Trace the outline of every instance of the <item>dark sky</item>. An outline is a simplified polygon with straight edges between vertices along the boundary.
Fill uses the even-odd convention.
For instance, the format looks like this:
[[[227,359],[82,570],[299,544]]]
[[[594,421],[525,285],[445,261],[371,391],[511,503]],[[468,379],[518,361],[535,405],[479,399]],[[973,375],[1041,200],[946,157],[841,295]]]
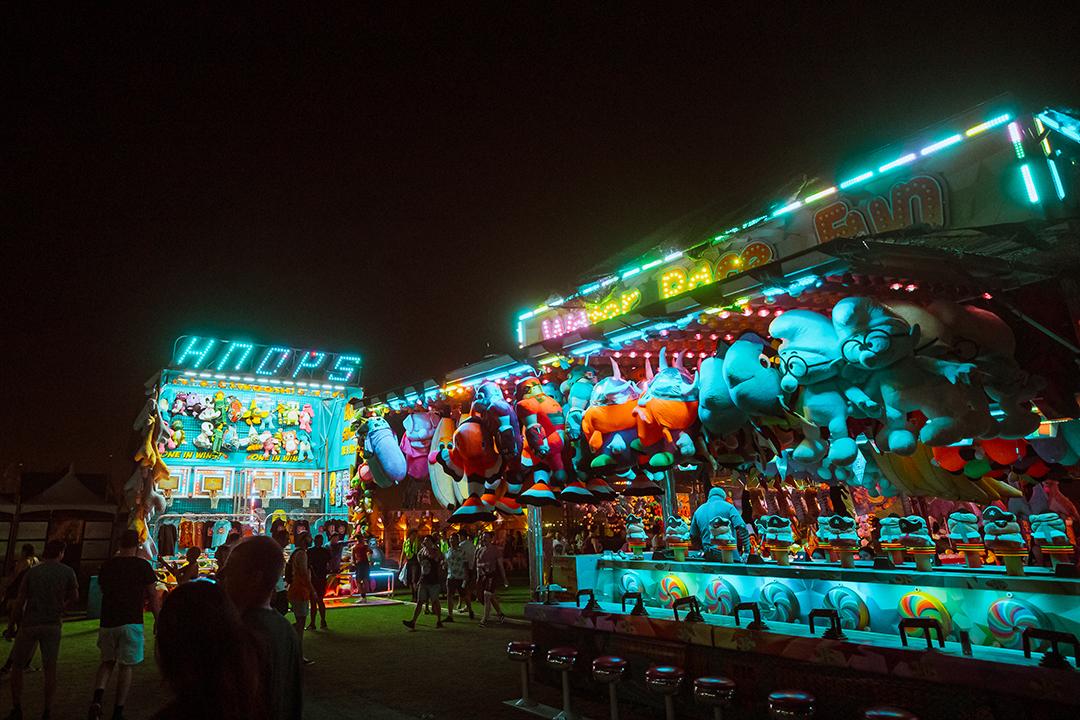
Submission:
[[[912,5],[854,2],[788,8],[786,3],[743,3],[744,10],[720,9],[731,4],[623,5],[617,12],[563,4],[492,3],[453,13],[447,4],[360,3],[350,10],[316,10],[308,3],[220,9],[208,4],[5,4],[0,13],[4,97],[0,151],[3,319],[0,323],[0,461],[48,471],[73,460],[84,471],[130,472],[131,423],[141,404],[142,382],[167,363],[176,336],[193,333],[363,354],[363,383],[372,393],[451,369],[512,345],[515,314],[535,306],[597,264],[671,221],[719,199],[736,207],[752,194],[770,192],[803,173],[828,175],[840,163],[1008,91],[1027,109],[1079,102],[1076,48],[1080,3],[934,3],[921,12]]]

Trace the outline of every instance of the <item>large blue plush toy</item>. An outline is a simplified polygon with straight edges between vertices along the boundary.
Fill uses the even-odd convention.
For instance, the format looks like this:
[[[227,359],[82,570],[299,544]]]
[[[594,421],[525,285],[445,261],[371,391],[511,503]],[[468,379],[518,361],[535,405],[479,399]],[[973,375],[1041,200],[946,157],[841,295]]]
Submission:
[[[949,362],[915,355],[914,350],[920,339],[919,326],[912,327],[899,315],[870,298],[844,298],[833,309],[833,324],[840,342],[844,360],[870,373],[863,385],[884,408],[884,427],[876,439],[879,450],[911,456],[916,450],[916,437],[907,427],[908,412],[920,411],[929,419],[919,432],[919,440],[929,446],[951,445],[967,438],[982,437],[994,428],[986,396],[980,387],[969,384],[968,374],[976,368],[973,364]]]
[[[786,393],[795,393],[801,385],[803,391],[789,407],[802,419],[804,439],[794,450],[793,458],[802,463],[815,462],[825,457],[827,447],[829,464],[847,466],[853,462],[857,453],[856,442],[848,435],[847,420],[849,416],[873,417],[879,414],[880,406],[858,387],[841,376],[844,364],[837,335],[829,318],[809,310],[791,310],[774,319],[770,326],[770,335],[783,341],[779,349],[782,373],[781,388]],[[829,428],[828,446],[821,438],[821,428]]]
[[[709,439],[726,436],[742,427],[750,417],[735,404],[724,376],[724,357],[729,349],[727,345],[722,344],[717,346],[717,356],[706,358],[700,362],[698,374],[699,382],[699,397],[698,416]]]

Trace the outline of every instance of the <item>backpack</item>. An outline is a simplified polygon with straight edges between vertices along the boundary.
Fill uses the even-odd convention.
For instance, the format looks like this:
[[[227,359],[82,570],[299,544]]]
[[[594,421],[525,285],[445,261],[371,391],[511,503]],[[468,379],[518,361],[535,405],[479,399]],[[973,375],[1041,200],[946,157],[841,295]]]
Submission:
[[[292,555],[289,559],[285,565],[284,572],[284,579],[286,584],[292,584],[293,578],[292,559]]]

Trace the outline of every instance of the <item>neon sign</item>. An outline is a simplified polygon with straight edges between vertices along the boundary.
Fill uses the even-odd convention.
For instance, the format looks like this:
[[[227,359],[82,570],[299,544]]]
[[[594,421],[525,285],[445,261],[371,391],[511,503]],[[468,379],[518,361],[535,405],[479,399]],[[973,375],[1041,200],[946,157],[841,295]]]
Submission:
[[[343,385],[358,385],[362,359],[355,354],[337,354],[308,350],[299,350],[282,346],[262,346],[243,341],[232,341],[196,336],[183,336],[175,342],[174,357],[169,367],[209,375],[216,373],[247,374],[262,378],[284,378],[285,384],[308,379],[322,380]]]

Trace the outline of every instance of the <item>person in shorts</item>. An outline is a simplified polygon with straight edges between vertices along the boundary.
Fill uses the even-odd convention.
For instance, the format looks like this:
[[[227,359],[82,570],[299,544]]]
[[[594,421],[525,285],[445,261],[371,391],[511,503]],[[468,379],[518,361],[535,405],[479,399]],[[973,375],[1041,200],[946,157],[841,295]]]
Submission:
[[[496,594],[500,575],[503,588],[507,586],[507,582],[504,562],[501,550],[494,541],[494,532],[489,531],[482,533],[481,546],[476,555],[476,561],[479,589],[483,593],[484,605],[484,615],[479,627],[488,627],[492,605],[496,609],[498,623],[502,623],[505,618]]]
[[[450,537],[450,548],[446,551],[447,573],[447,616],[444,622],[453,622],[453,616],[455,595],[463,599],[470,618],[475,619],[470,600],[466,592],[465,588],[470,570],[468,561],[469,556],[459,533],[453,533]]]
[[[91,720],[101,717],[104,692],[114,668],[119,664],[112,720],[122,720],[124,706],[130,690],[134,667],[144,659],[144,602],[148,604],[156,622],[160,604],[156,584],[156,574],[148,560],[136,556],[140,536],[136,530],[128,529],[121,534],[119,554],[104,562],[99,570],[98,581],[101,591],[101,610],[98,639],[100,662],[95,681],[95,688],[89,714]]]
[[[372,551],[368,538],[363,534],[358,534],[351,552],[352,564],[354,579],[361,602],[367,602],[367,593],[371,591],[370,578],[371,559]]]
[[[433,536],[429,534],[424,537],[420,550],[416,557],[419,562],[420,570],[420,582],[418,588],[418,595],[412,620],[402,620],[403,624],[411,630],[415,630],[416,621],[425,603],[430,601],[433,613],[437,618],[436,628],[443,628],[443,623],[441,617],[440,595],[444,572],[445,561]]]
[[[77,602],[79,597],[78,582],[73,569],[61,563],[67,545],[61,540],[50,540],[45,545],[41,562],[27,570],[13,609],[18,628],[12,651],[11,692],[14,708],[8,716],[9,720],[21,720],[23,716],[21,702],[24,679],[25,665],[32,655],[36,644],[40,648],[44,672],[44,703],[43,718],[50,718],[57,685],[57,665],[62,632],[62,615],[67,605]]]
[[[313,593],[310,602],[310,622],[306,630],[315,630],[317,615],[321,615],[321,629],[327,629],[325,598],[327,587],[327,580],[332,559],[331,549],[324,545],[324,537],[320,534],[314,537],[314,546],[307,550],[308,561],[313,589]]]
[[[307,555],[307,550],[311,545],[311,537],[306,533],[302,533],[297,539],[295,549],[289,559],[288,564],[290,569],[286,571],[287,575],[291,574],[288,584],[287,597],[295,619],[294,626],[300,640],[301,652],[303,654],[303,636],[310,608],[310,602],[315,591],[312,584]],[[303,665],[309,665],[315,662],[303,657]]]

